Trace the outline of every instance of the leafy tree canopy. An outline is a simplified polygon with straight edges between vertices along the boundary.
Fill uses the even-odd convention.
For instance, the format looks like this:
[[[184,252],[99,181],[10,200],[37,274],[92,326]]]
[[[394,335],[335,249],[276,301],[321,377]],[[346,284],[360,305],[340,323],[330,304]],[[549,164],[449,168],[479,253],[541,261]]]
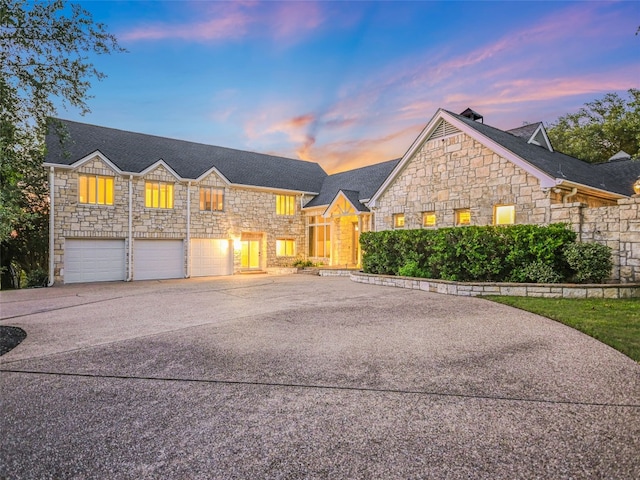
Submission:
[[[88,112],[88,93],[91,79],[102,79],[105,75],[96,69],[89,59],[89,54],[105,54],[122,50],[114,36],[106,31],[106,26],[93,21],[91,14],[79,6],[60,0],[0,0],[0,255],[2,263],[2,287],[10,286],[8,275],[11,266],[26,270],[46,266],[46,217],[48,213],[48,196],[45,171],[42,167],[47,119],[56,115],[55,101],[61,101],[63,106],[77,108],[83,113]]]
[[[592,163],[603,162],[622,150],[635,158],[640,157],[640,89],[630,89],[625,99],[616,93],[608,93],[602,98],[587,103],[576,113],[571,113],[561,117],[547,128],[547,132],[554,148],[561,152]]]

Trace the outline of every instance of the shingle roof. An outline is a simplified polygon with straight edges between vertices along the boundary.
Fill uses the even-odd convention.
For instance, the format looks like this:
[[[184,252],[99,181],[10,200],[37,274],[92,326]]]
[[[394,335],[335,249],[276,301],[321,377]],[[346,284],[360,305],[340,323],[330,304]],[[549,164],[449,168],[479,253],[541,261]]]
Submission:
[[[48,150],[45,162],[53,164],[70,165],[98,150],[123,172],[140,173],[161,159],[183,179],[196,179],[214,167],[233,184],[256,186],[307,192],[320,192],[323,181],[327,175],[319,164],[310,162],[161,137],[131,132],[65,120],[60,120],[66,129],[71,141],[61,145],[54,132],[46,137]]]
[[[523,126],[508,130],[506,132],[524,139],[528,141],[538,128],[542,122],[538,122],[536,123],[528,124]]]
[[[400,159],[396,159],[377,164],[331,175],[327,176],[324,180],[320,194],[307,203],[304,208],[329,205],[341,189],[344,192],[351,191],[350,195],[355,198],[355,192],[357,192],[357,201],[369,199],[376,191],[389,175],[394,168],[399,163]]]
[[[628,195],[633,195],[633,184],[640,176],[640,159],[629,159],[631,160],[613,161],[602,163],[592,165],[596,171],[605,172],[611,177],[615,178],[619,183],[617,187],[620,191],[626,190]]]
[[[600,169],[586,162],[556,151],[552,152],[542,147],[527,143],[525,139],[482,123],[477,122],[451,112],[446,112],[454,117],[504,147],[550,176],[559,179],[565,179],[572,182],[624,195],[633,195],[633,190],[624,186],[624,179],[619,176],[620,172],[614,170]]]

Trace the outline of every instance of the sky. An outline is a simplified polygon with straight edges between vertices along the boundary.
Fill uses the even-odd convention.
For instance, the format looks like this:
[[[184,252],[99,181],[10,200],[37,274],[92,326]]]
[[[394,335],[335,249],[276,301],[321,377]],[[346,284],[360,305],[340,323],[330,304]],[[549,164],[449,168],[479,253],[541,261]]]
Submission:
[[[486,123],[505,130],[540,120],[548,124],[611,91],[624,95],[628,89],[640,87],[640,1],[495,1],[352,2],[348,1],[77,1],[111,32],[128,52],[89,58],[108,78],[93,82],[88,115],[59,106],[58,117],[120,129],[318,162],[329,174],[401,157],[440,107],[458,113],[469,107],[482,114]]]

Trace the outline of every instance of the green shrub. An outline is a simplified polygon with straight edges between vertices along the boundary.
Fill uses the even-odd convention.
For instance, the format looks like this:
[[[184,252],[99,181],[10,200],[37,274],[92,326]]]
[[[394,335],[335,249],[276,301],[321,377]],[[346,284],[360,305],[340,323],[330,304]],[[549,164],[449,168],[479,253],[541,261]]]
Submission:
[[[26,273],[24,284],[26,288],[35,287],[42,287],[47,286],[48,282],[48,273],[40,268],[36,268]]]
[[[399,270],[398,275],[401,276],[410,277],[425,278],[429,276],[425,270],[421,268],[416,260],[410,260],[402,266]]]
[[[300,260],[296,260],[293,264],[293,267],[302,268],[315,266],[315,265],[312,261],[299,259]]]
[[[452,227],[435,230],[396,230],[363,233],[360,238],[362,250],[362,260],[363,270],[368,273],[412,276],[459,281],[513,281],[520,282],[531,281],[532,274],[538,281],[545,277],[556,279],[549,271],[556,273],[560,281],[568,277],[571,271],[562,253],[564,246],[575,241],[575,233],[564,224],[554,224],[549,226],[521,225],[501,227],[487,226]],[[545,275],[539,268],[537,273],[532,271],[531,264],[543,264],[549,267]]]
[[[563,279],[558,273],[553,270],[553,267],[542,262],[537,261],[529,264],[522,269],[522,277],[524,278],[523,282],[542,283],[558,283]]]
[[[578,283],[601,283],[608,279],[610,276],[613,265],[611,248],[605,245],[597,243],[573,243],[565,246],[564,253],[567,263],[572,270],[573,274],[573,280]]]

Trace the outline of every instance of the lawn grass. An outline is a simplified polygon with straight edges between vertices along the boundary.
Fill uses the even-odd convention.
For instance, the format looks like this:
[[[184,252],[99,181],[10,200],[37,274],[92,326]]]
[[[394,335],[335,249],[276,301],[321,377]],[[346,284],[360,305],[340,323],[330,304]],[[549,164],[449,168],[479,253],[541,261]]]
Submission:
[[[488,296],[484,298],[544,316],[574,328],[616,349],[640,363],[640,298],[630,299],[574,299],[495,296]]]

